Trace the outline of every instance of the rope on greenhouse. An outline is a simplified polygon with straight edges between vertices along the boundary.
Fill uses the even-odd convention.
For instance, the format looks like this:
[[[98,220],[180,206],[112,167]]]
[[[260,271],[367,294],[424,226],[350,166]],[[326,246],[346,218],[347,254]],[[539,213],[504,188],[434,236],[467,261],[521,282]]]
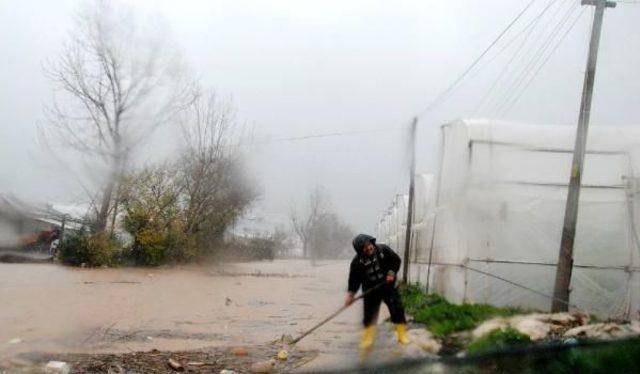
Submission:
[[[505,282],[512,285],[552,300],[557,300],[562,303],[567,305],[579,311],[584,312],[584,310],[576,305],[555,297],[522,284],[513,281],[497,275],[469,266],[465,264],[444,263],[438,262],[432,262],[431,265],[444,266],[450,266],[459,267],[473,271],[483,275],[491,277]]]
[[[556,300],[568,306],[583,312],[583,310],[576,305],[568,302],[564,300],[548,294],[539,291],[524,285],[515,282],[497,275],[478,269],[462,264],[460,266],[466,269],[488,276],[492,277],[510,284],[523,289],[544,297],[548,298],[552,300]]]

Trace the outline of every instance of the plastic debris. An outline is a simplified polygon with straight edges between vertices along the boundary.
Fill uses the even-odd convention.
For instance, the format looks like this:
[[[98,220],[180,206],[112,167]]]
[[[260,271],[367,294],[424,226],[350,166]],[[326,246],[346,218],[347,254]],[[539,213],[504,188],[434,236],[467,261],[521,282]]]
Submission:
[[[410,341],[414,343],[424,351],[434,355],[438,353],[442,347],[442,345],[439,341],[435,339],[429,331],[425,329],[411,329],[407,331],[407,335]]]
[[[171,358],[168,359],[167,365],[172,369],[176,371],[183,371],[184,369],[184,367],[177,361]]]
[[[70,367],[66,362],[58,361],[49,361],[45,366],[45,370],[44,370],[46,374],[67,374],[69,373],[71,368]]]

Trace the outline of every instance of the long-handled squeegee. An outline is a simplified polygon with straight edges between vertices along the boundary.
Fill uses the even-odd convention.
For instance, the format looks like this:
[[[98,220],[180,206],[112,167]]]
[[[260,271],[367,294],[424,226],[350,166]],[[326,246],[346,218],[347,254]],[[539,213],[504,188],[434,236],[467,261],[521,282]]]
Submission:
[[[289,342],[290,346],[295,344],[305,337],[310,334],[314,331],[334,318],[342,312],[351,306],[354,302],[363,298],[368,294],[386,284],[386,282],[382,282],[362,293],[354,299],[352,303],[343,306],[317,324],[294,339]]]

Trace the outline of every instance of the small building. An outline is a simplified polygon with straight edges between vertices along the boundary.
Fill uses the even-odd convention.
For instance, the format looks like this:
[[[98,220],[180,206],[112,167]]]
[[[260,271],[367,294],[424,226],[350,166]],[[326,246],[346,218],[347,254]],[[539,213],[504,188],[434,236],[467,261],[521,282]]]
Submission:
[[[66,221],[71,221],[68,216],[47,205],[28,202],[10,194],[0,194],[0,249],[23,249],[48,251],[52,241],[60,237],[64,229],[72,229],[77,225]]]

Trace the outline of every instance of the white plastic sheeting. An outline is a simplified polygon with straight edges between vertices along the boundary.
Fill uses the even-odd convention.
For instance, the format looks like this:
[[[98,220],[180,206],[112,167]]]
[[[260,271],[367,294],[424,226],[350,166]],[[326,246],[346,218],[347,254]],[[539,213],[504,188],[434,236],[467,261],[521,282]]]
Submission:
[[[437,191],[432,176],[419,176],[416,189],[415,224],[413,229],[410,279],[425,284],[431,252],[430,286],[432,291],[441,293],[453,301],[479,302],[544,310],[549,310],[552,295],[561,236],[569,175],[575,138],[575,126],[528,125],[482,120],[464,120],[442,126],[442,158]],[[571,287],[571,304],[582,310],[606,317],[637,317],[640,306],[640,261],[637,234],[640,228],[635,219],[639,212],[637,173],[640,167],[640,127],[592,126],[589,131],[583,176],[574,253],[574,266]],[[393,226],[389,226],[386,238],[394,237]],[[511,284],[505,280],[527,287],[531,290]],[[475,270],[493,274],[488,276]]]

